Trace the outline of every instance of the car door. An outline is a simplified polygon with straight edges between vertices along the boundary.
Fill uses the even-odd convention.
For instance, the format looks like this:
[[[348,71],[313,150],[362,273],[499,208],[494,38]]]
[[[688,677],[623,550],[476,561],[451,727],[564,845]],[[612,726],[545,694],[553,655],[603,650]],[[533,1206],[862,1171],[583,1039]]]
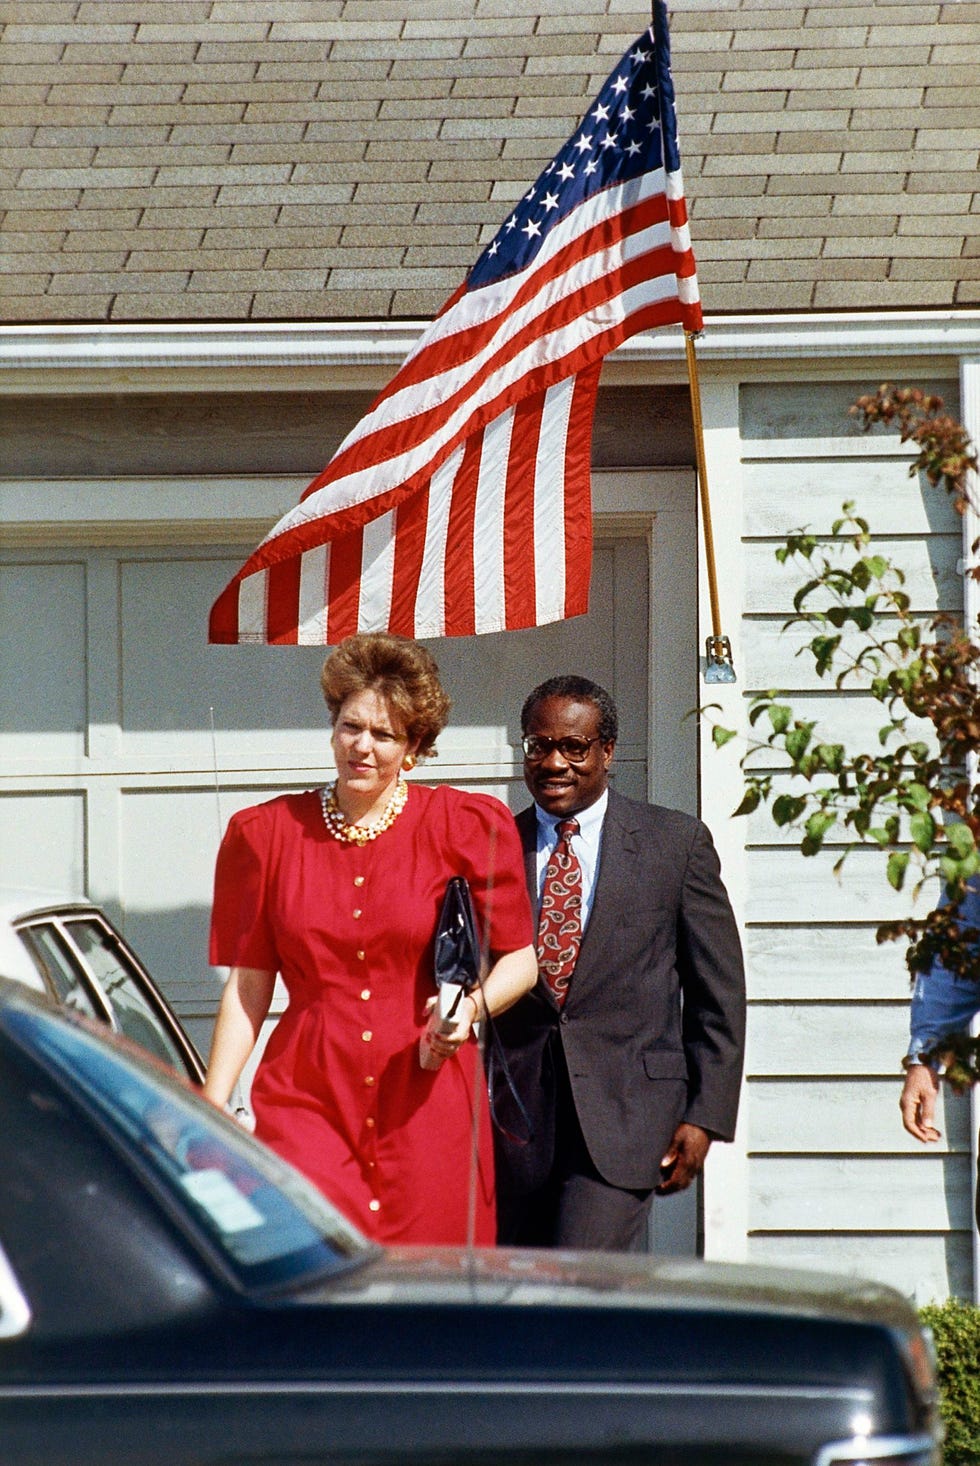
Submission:
[[[81,906],[33,915],[18,923],[18,932],[60,1004],[101,1020],[146,1050],[172,1070],[198,1085],[203,1079],[203,1064],[177,1019],[141,961],[99,909]]]

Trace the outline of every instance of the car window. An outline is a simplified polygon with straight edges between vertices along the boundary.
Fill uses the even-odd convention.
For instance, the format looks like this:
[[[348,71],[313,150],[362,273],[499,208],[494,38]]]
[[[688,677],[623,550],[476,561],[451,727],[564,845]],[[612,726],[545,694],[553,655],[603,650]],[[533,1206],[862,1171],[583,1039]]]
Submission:
[[[78,1095],[117,1140],[123,1153],[149,1177],[185,1230],[203,1236],[240,1286],[247,1290],[296,1285],[351,1268],[375,1253],[375,1249],[309,1182],[193,1092],[172,1088],[134,1055],[119,1053],[82,1027],[26,1005],[8,1010],[5,1020],[8,1032],[42,1060],[68,1093]]]
[[[107,928],[97,921],[85,918],[65,920],[65,929],[80,950],[109,1002],[119,1031],[182,1075],[189,1073],[182,1052],[161,1015],[151,1004],[141,987],[141,978],[126,958],[125,951]]]
[[[19,934],[50,990],[60,1003],[89,1017],[104,1019],[105,1014],[97,1009],[87,988],[76,958],[54,928],[47,924],[34,923],[19,927]]]

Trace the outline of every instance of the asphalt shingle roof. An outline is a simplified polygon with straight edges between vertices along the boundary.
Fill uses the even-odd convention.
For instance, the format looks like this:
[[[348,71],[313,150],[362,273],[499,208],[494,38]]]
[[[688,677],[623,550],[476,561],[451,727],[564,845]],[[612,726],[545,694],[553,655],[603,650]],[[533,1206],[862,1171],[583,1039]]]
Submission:
[[[571,131],[615,60],[649,21],[649,7],[613,0],[202,0],[0,0],[0,318],[9,322],[345,319],[430,316],[440,307],[515,199]],[[909,308],[980,305],[977,70],[980,3],[831,0],[794,4],[771,0],[677,0],[671,24],[684,170],[707,312]]]

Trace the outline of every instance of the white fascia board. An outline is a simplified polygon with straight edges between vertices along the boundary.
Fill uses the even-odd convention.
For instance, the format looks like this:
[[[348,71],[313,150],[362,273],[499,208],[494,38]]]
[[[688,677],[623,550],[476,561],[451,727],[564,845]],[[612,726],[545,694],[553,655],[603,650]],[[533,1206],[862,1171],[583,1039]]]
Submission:
[[[250,384],[251,375],[273,387],[278,377],[316,381],[323,387],[387,379],[417,343],[427,321],[300,324],[18,326],[0,325],[0,390],[78,390],[112,380],[116,390],[146,390],[165,381],[170,387],[242,389]],[[762,316],[709,316],[698,342],[698,358],[707,362],[811,361],[830,358],[953,358],[980,353],[980,310],[880,314],[814,313]],[[635,336],[610,355],[610,366],[628,368],[684,367],[684,336],[677,327]]]

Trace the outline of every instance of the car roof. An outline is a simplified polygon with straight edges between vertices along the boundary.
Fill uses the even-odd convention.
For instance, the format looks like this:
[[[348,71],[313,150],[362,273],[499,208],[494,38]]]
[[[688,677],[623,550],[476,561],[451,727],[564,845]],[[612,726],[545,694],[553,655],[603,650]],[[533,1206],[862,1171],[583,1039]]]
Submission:
[[[95,903],[80,893],[56,888],[14,884],[0,883],[0,919],[9,921],[40,912],[77,906],[94,907]]]

